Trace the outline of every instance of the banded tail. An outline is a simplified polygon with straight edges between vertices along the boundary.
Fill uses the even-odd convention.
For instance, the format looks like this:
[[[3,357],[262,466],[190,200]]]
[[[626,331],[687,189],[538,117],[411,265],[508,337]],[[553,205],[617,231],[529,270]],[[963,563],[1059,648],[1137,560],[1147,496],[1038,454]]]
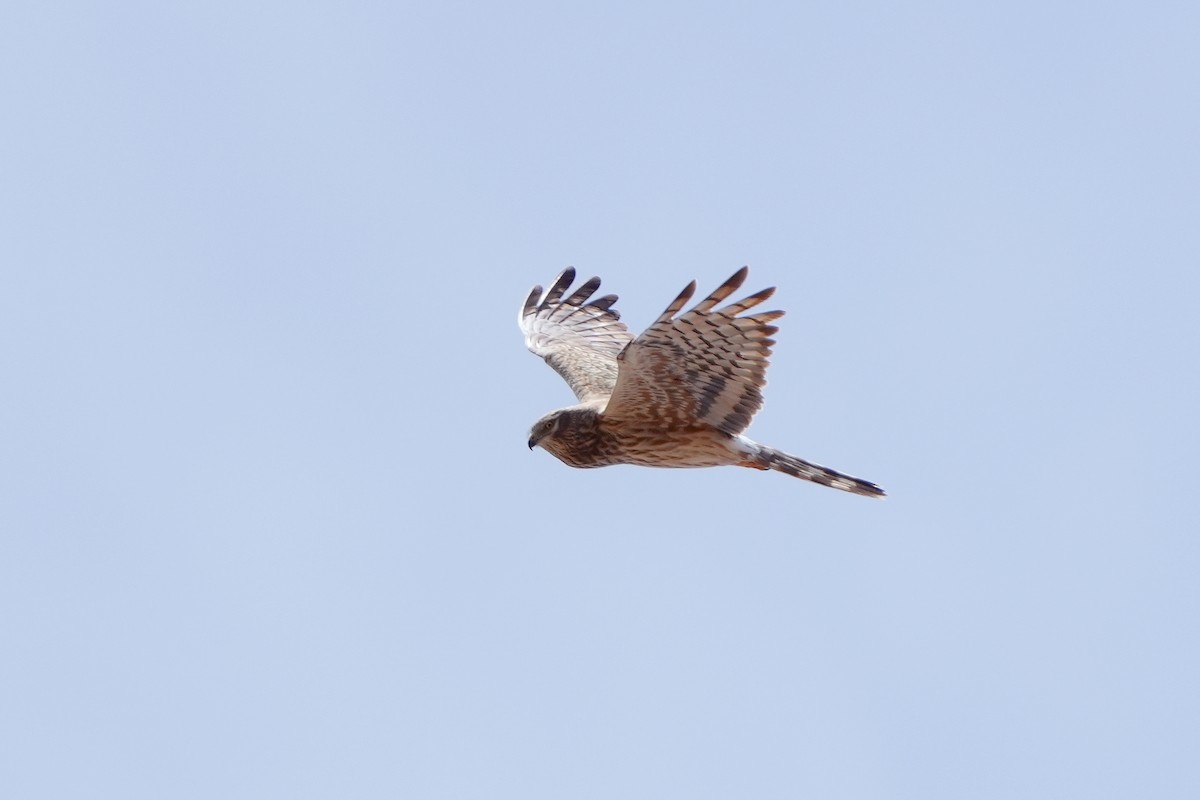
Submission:
[[[885,491],[871,482],[839,472],[757,443],[753,443],[754,448],[744,466],[767,470],[776,470],[792,476],[817,483],[821,485],[868,497],[881,498],[886,496]]]

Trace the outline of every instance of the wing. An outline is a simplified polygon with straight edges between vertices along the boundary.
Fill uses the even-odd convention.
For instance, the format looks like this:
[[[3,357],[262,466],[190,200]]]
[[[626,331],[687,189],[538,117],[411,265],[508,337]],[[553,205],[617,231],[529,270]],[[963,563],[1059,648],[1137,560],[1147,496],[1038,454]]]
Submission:
[[[602,281],[597,277],[592,277],[567,297],[563,297],[575,278],[575,270],[569,267],[560,274],[544,295],[541,285],[533,287],[519,314],[518,321],[530,351],[540,356],[565,379],[580,401],[607,398],[617,381],[618,369],[616,357],[633,338],[612,305],[619,299],[613,293],[590,300]]]
[[[603,416],[655,425],[685,425],[702,422],[734,436],[746,428],[763,403],[761,392],[776,327],[769,324],[783,315],[781,310],[738,316],[769,298],[776,291],[771,287],[715,311],[715,307],[741,286],[749,271],[744,266],[709,296],[678,318],[673,317],[694,295],[696,284],[692,281],[653,324],[619,355],[619,377]]]

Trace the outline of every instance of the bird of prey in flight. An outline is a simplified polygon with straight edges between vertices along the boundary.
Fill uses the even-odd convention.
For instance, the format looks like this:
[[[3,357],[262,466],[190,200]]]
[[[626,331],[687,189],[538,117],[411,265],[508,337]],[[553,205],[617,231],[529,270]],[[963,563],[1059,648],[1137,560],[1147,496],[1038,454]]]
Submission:
[[[742,434],[763,402],[761,391],[777,327],[772,324],[784,311],[751,311],[774,294],[774,286],[718,308],[745,281],[749,268],[743,267],[703,300],[680,315],[697,288],[693,280],[649,327],[635,339],[613,308],[617,295],[594,297],[601,279],[593,277],[571,292],[576,270],[566,268],[544,293],[541,285],[532,288],[517,318],[529,350],[541,357],[568,382],[579,403],[547,413],[531,427],[528,447],[540,446],[570,466],[584,468],[623,464],[662,467],[704,467],[729,465],[777,471],[826,486],[870,497],[884,497],[884,491],[871,482],[826,468],[757,442]]]

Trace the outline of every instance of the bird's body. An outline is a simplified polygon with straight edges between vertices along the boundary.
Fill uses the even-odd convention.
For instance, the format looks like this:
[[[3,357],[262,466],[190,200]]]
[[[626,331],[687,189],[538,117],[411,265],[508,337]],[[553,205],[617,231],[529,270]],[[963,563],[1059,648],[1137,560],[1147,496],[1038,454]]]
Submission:
[[[573,406],[556,411],[554,432],[535,441],[570,467],[587,468],[624,464],[658,467],[709,467],[729,464],[737,449],[737,438],[721,432],[709,426],[696,423],[647,427],[643,423],[617,418],[606,418],[601,407],[595,404]]]
[[[543,295],[541,286],[533,288],[518,317],[530,351],[541,356],[567,380],[581,402],[549,413],[533,424],[528,445],[542,447],[570,466],[585,468],[625,464],[660,467],[704,467],[730,465],[778,471],[825,485],[868,496],[883,497],[883,491],[873,484],[800,459],[751,440],[741,434],[762,404],[761,390],[776,327],[770,323],[784,314],[780,310],[741,315],[772,295],[773,287],[717,310],[716,306],[743,284],[749,270],[742,268],[707,298],[679,317],[674,316],[693,295],[696,283],[691,283],[643,334],[635,339],[619,321],[614,294],[591,300],[601,281],[595,277],[564,298],[576,274],[566,269]]]

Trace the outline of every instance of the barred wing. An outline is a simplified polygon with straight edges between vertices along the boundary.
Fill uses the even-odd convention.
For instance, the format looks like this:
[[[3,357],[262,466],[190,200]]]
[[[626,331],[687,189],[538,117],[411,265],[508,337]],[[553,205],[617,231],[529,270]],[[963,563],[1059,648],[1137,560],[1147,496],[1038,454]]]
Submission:
[[[575,270],[567,267],[544,294],[541,286],[533,287],[520,312],[518,321],[529,350],[542,358],[565,379],[580,401],[607,398],[616,384],[618,372],[617,356],[633,338],[613,307],[618,298],[614,293],[590,300],[602,281],[597,277],[590,278],[571,294],[564,296],[575,279]]]
[[[744,430],[763,403],[761,392],[776,327],[770,323],[783,315],[781,310],[738,316],[769,298],[775,292],[773,287],[716,310],[716,306],[743,285],[749,270],[744,266],[704,300],[678,318],[674,317],[695,293],[696,283],[692,281],[653,324],[619,355],[619,376],[604,414],[606,418],[635,421],[649,425],[686,427],[702,422],[734,436]]]

